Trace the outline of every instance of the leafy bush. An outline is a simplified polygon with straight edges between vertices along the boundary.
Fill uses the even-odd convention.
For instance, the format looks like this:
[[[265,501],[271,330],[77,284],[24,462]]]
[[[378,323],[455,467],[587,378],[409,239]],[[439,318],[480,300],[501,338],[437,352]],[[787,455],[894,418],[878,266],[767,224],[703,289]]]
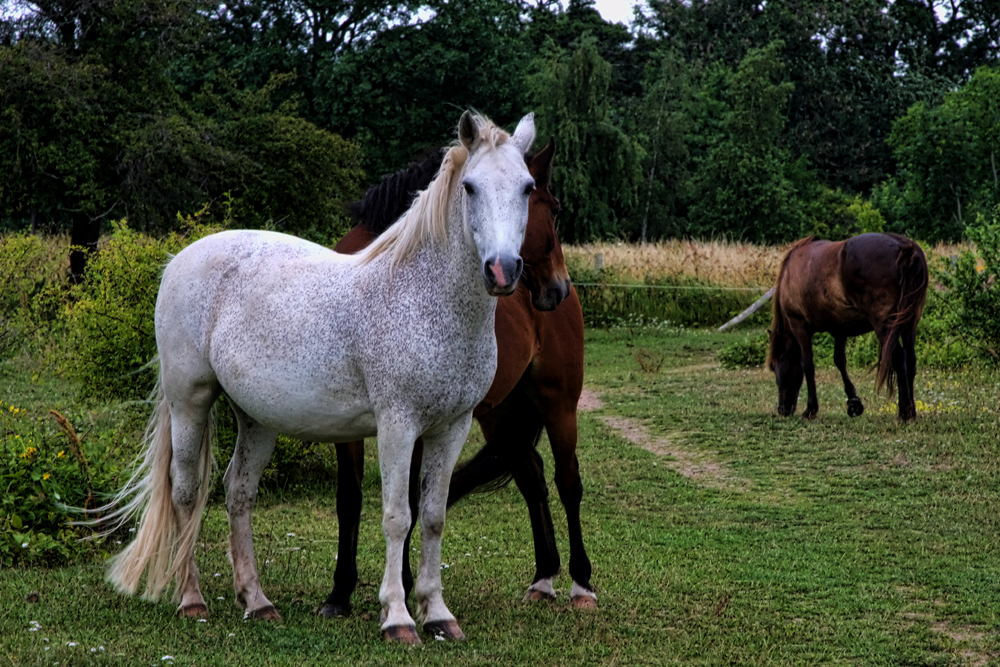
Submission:
[[[768,351],[768,338],[766,334],[748,335],[720,350],[717,354],[721,367],[728,369],[735,369],[761,367],[765,364]]]
[[[945,321],[981,356],[995,363],[1000,363],[1000,290],[996,285],[1000,272],[1000,221],[997,216],[1000,212],[1000,206],[990,221],[979,215],[976,224],[966,228],[966,235],[975,246],[975,250],[963,250],[951,258],[942,260],[935,269],[935,278],[940,287],[941,293],[936,301],[942,308]]]
[[[27,336],[46,327],[59,319],[62,292],[68,263],[65,251],[66,240],[63,236],[51,239],[29,234],[0,235],[0,357],[12,351]]]
[[[83,395],[102,399],[141,400],[149,394],[155,381],[155,372],[148,364],[155,357],[154,309],[162,269],[168,258],[192,242],[217,230],[200,224],[197,215],[186,220],[183,232],[174,232],[162,238],[153,238],[130,229],[125,220],[114,223],[114,231],[104,247],[88,261],[86,281],[72,288],[67,316],[69,329],[66,346],[65,369],[70,377],[79,383]]]
[[[66,561],[76,553],[92,547],[78,542],[84,532],[68,524],[69,520],[80,519],[66,507],[93,507],[96,500],[114,489],[122,455],[108,436],[86,443],[80,440],[70,420],[55,412],[45,422],[23,409],[0,401],[0,487],[5,491],[0,497],[0,564],[8,567],[21,562],[53,564]]]

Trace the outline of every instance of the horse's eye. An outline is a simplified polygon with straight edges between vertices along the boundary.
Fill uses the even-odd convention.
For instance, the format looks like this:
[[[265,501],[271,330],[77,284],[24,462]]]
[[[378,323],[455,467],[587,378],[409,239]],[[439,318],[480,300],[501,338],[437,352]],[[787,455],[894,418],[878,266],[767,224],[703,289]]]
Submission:
[[[475,193],[475,189],[473,185],[471,183],[467,182],[463,182],[463,186],[465,190],[465,192],[469,195],[474,195]]]

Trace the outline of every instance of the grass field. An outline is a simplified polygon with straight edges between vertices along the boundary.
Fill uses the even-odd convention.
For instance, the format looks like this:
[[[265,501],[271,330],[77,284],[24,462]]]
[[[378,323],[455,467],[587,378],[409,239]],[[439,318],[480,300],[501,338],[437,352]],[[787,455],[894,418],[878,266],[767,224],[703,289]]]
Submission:
[[[713,353],[743,333],[620,328],[587,330],[587,391],[593,410],[581,413],[580,457],[585,489],[583,522],[601,608],[593,613],[568,608],[568,576],[559,577],[560,599],[554,603],[521,602],[534,568],[526,510],[514,488],[468,499],[449,512],[443,549],[445,597],[469,638],[464,644],[429,641],[417,649],[385,644],[379,639],[377,594],[383,559],[377,467],[369,464],[361,538],[361,579],[353,618],[327,621],[313,614],[332,584],[337,523],[333,487],[302,494],[266,494],[254,514],[257,551],[265,589],[285,618],[281,623],[244,622],[233,600],[223,505],[214,501],[207,512],[198,557],[211,616],[205,623],[175,618],[173,604],[126,598],[109,591],[99,559],[58,569],[17,568],[0,571],[0,665],[424,665],[922,665],[983,665],[1000,663],[1000,569],[996,541],[1000,496],[998,448],[1000,377],[984,372],[919,371],[916,392],[922,408],[916,425],[898,426],[890,399],[873,396],[873,374],[856,368],[855,379],[868,410],[861,418],[849,419],[834,369],[819,370],[820,415],[813,422],[775,417],[773,375],[763,370],[721,371]],[[563,557],[568,557],[562,512],[553,485],[550,489]],[[0,387],[27,386],[10,375],[21,367],[12,362],[0,367]]]

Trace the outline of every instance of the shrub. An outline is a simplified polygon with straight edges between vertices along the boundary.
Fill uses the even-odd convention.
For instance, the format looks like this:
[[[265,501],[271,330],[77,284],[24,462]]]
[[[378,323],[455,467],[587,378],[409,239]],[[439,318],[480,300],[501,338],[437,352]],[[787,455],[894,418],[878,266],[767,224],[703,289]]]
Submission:
[[[966,228],[966,235],[975,246],[975,250],[962,250],[951,258],[940,260],[935,268],[934,277],[942,294],[934,294],[933,304],[941,307],[943,319],[981,356],[993,363],[1000,363],[1000,290],[996,285],[1000,272],[1000,222],[995,214],[989,222],[982,215],[978,216],[976,224]]]
[[[721,367],[728,369],[735,369],[761,367],[765,364],[768,351],[768,337],[765,333],[745,336],[741,339],[721,349],[717,354]]]
[[[169,257],[190,243],[217,230],[200,224],[198,215],[186,219],[183,232],[174,232],[162,238],[153,238],[130,229],[124,220],[115,223],[111,237],[100,251],[90,258],[87,267],[86,280],[72,288],[67,316],[69,328],[65,359],[65,369],[70,377],[78,382],[83,396],[121,400],[140,400],[149,395],[155,381],[155,371],[148,363],[155,357],[154,309],[162,268]]]
[[[65,251],[65,237],[50,239],[28,234],[11,234],[0,237],[0,358],[11,351],[28,336],[47,327],[59,319],[62,291],[64,286],[68,260]]]
[[[18,563],[53,564],[64,562],[92,545],[78,541],[85,531],[69,525],[69,520],[81,518],[66,507],[93,507],[97,500],[116,488],[122,455],[108,435],[86,443],[80,440],[70,420],[55,412],[46,420],[28,414],[26,410],[0,401],[0,487],[5,491],[0,497],[0,564],[8,567]]]

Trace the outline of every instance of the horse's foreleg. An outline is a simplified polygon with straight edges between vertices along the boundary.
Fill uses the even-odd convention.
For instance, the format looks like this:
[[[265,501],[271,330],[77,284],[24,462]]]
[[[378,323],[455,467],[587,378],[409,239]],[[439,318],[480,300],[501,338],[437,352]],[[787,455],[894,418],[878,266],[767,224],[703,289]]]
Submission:
[[[238,435],[235,450],[224,477],[226,504],[230,527],[230,555],[234,570],[234,582],[237,601],[245,610],[244,618],[271,620],[280,620],[280,615],[262,591],[255,558],[251,525],[251,511],[255,503],[260,477],[271,457],[278,433],[255,422],[239,409],[233,406],[238,424]]]
[[[471,420],[471,411],[438,432],[424,434],[423,471],[420,520],[421,528],[421,554],[415,590],[416,594],[418,615],[423,623],[424,630],[447,639],[465,639],[463,634],[454,616],[443,602],[441,575],[441,547],[451,475],[469,431]]]
[[[859,416],[864,412],[864,406],[861,400],[857,397],[856,390],[847,373],[846,356],[846,337],[835,337],[834,360],[836,366],[841,374],[847,399],[847,407],[848,415],[852,417]]]
[[[806,381],[808,395],[806,408],[802,416],[806,419],[811,419],[815,417],[818,411],[818,401],[815,380],[815,372],[811,336],[802,323],[797,323],[792,327],[794,336],[799,344],[801,352],[801,368]]]
[[[570,545],[570,557],[569,570],[573,580],[571,603],[578,608],[596,608],[596,595],[590,583],[592,566],[584,547],[580,517],[583,489],[576,452],[577,444],[577,423],[575,410],[564,410],[559,412],[548,411],[546,415],[546,428],[553,453],[555,465],[555,483],[566,512]]]
[[[347,616],[352,612],[351,597],[358,582],[357,559],[358,537],[363,498],[361,486],[364,472],[364,440],[346,443],[336,443],[336,449],[338,465],[337,510],[339,535],[337,563],[334,575],[334,586],[318,613],[325,618],[331,618]]]
[[[410,644],[420,644],[415,624],[406,607],[406,594],[402,577],[404,545],[411,526],[411,516],[409,504],[409,481],[414,443],[418,435],[415,429],[406,425],[380,420],[378,427],[379,462],[382,480],[383,519],[382,523],[386,544],[386,563],[379,596],[382,607],[381,619],[383,635],[388,639]]]

